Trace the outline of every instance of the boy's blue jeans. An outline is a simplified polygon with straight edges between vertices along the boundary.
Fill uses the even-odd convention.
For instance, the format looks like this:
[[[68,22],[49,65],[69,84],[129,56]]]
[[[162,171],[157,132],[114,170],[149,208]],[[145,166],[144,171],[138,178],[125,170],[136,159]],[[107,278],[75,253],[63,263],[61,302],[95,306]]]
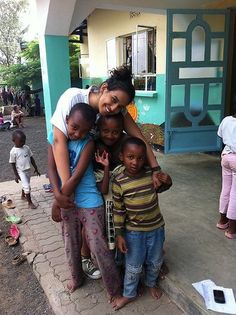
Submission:
[[[125,236],[126,244],[128,248],[128,252],[125,256],[125,270],[124,285],[123,296],[130,298],[136,297],[137,293],[137,289],[143,266],[145,269],[145,285],[149,287],[155,287],[157,279],[163,260],[163,246],[165,235],[164,227],[162,227],[149,232],[126,231]]]

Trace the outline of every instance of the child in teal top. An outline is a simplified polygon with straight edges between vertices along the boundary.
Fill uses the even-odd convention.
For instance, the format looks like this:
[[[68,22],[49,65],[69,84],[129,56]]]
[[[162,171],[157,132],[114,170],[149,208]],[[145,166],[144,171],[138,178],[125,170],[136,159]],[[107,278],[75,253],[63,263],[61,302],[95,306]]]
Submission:
[[[65,251],[71,274],[72,279],[68,284],[69,291],[72,292],[82,285],[84,281],[81,260],[81,224],[83,224],[83,228],[85,232],[85,236],[92,254],[94,256],[101,273],[104,285],[110,297],[113,298],[120,294],[121,284],[121,280],[118,272],[116,268],[112,253],[109,250],[104,237],[104,210],[102,197],[97,188],[92,166],[92,157],[94,154],[94,143],[88,134],[95,121],[96,115],[93,109],[89,105],[82,103],[77,103],[71,110],[67,118],[68,138],[69,136],[68,147],[70,154],[70,160],[71,176],[61,189],[64,195],[71,196],[75,191],[75,203],[76,205],[74,209],[62,209],[60,210],[56,207],[53,208],[53,216],[61,216],[62,222],[62,230],[65,246]],[[53,157],[52,148],[49,152],[49,170],[50,176],[53,186],[58,185],[57,179],[55,175],[56,166]],[[105,165],[107,161],[101,158],[99,159]]]

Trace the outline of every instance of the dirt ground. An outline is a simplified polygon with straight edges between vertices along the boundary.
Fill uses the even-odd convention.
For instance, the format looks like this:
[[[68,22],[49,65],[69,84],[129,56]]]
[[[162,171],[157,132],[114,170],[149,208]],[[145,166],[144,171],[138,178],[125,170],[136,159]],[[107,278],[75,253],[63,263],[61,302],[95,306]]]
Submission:
[[[14,257],[22,252],[21,246],[10,247],[6,244],[4,239],[7,234],[8,236],[9,224],[4,219],[4,213],[0,206],[0,228],[2,232],[0,239],[0,315],[43,315],[41,314],[53,315],[54,313],[49,305],[46,297],[31,269],[27,262],[26,262],[18,266],[12,266],[12,260]],[[47,147],[45,123],[45,119],[42,117],[38,118],[35,117],[31,118],[26,118],[24,131],[27,138],[26,142],[30,147],[34,154],[35,159],[41,174],[45,174],[47,169]],[[12,131],[0,131],[0,145],[1,149],[0,160],[0,181],[2,182],[15,179],[14,178],[13,172],[8,162],[10,149],[13,145],[11,139]]]
[[[21,246],[17,245],[13,247],[9,247],[4,240],[5,236],[8,235],[9,225],[4,219],[4,213],[0,205],[0,228],[2,232],[0,239],[0,313],[2,315],[40,315],[45,314],[50,315],[54,314],[41,287],[33,273],[31,268],[27,262],[25,262],[18,266],[11,265],[14,257],[22,252]]]

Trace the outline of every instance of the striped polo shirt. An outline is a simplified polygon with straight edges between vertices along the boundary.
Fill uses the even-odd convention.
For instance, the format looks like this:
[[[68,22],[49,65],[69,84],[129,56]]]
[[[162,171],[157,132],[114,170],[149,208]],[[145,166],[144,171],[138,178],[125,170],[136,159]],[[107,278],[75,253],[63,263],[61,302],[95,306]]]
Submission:
[[[126,229],[130,231],[151,231],[164,225],[164,221],[159,208],[158,200],[158,196],[154,188],[152,178],[152,174],[151,170],[143,170],[143,172],[133,178],[123,172],[115,177],[113,181],[112,188],[114,207],[113,212],[116,235],[122,235]]]

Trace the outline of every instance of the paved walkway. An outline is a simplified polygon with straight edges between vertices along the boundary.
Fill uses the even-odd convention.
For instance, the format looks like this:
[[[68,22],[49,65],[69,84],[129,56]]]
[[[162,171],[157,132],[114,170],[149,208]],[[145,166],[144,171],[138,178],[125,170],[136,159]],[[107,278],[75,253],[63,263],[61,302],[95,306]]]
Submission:
[[[8,214],[15,214],[21,216],[23,221],[19,226],[21,233],[20,242],[23,246],[23,250],[33,252],[28,257],[28,262],[32,264],[32,268],[46,295],[56,315],[72,315],[77,314],[86,315],[109,314],[114,313],[111,306],[107,302],[106,294],[103,288],[101,280],[92,280],[88,279],[83,287],[70,294],[67,292],[66,285],[70,277],[65,258],[63,244],[61,236],[60,225],[52,221],[50,216],[51,212],[52,194],[44,192],[42,185],[48,182],[44,175],[39,178],[32,177],[32,192],[33,200],[40,206],[35,210],[29,210],[26,203],[20,199],[20,191],[21,187],[14,182],[8,182],[0,183],[0,190],[1,194],[5,193],[15,201],[16,208],[12,210],[8,210]],[[121,310],[116,312],[116,314],[135,314],[176,315],[185,314],[165,295],[158,301],[153,300],[146,292],[142,297],[131,303]]]

